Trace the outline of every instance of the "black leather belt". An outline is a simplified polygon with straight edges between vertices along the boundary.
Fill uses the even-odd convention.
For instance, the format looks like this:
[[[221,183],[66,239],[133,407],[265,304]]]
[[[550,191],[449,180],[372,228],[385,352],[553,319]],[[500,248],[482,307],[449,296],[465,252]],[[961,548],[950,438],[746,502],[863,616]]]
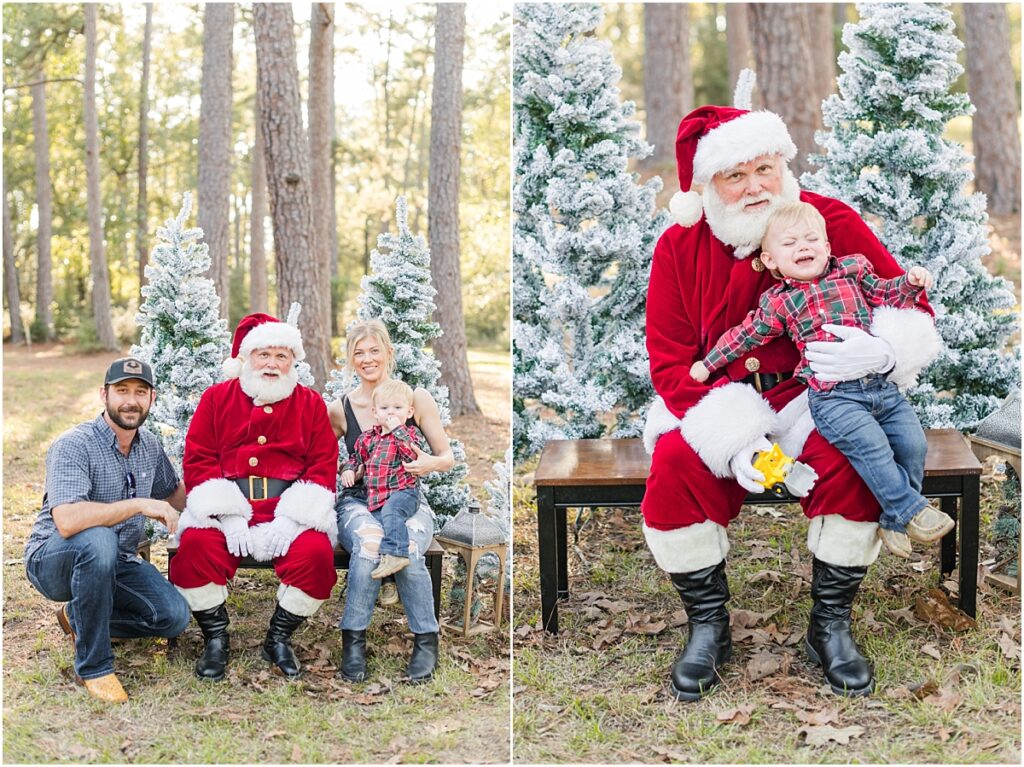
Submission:
[[[793,373],[753,373],[742,379],[742,383],[752,384],[757,391],[762,393],[770,390],[783,381],[793,377]]]
[[[262,500],[279,497],[294,481],[254,476],[238,478],[233,480],[248,500]]]

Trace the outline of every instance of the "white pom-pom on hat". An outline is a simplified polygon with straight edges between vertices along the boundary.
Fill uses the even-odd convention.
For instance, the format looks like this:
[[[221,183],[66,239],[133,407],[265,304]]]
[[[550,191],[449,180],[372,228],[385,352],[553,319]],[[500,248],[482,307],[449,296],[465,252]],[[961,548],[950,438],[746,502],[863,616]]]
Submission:
[[[240,375],[242,367],[242,363],[239,358],[227,357],[222,363],[222,370],[226,379],[231,379],[238,378]]]
[[[703,213],[702,198],[700,194],[692,190],[687,192],[680,191],[675,193],[670,200],[669,209],[674,221],[684,227],[691,227],[699,221]]]

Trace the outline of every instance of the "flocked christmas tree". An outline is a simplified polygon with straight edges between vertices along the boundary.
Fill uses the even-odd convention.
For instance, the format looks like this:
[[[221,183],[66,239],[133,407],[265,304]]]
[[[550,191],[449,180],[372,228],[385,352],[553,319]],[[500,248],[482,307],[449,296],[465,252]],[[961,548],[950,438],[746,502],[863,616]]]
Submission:
[[[371,273],[362,278],[357,316],[361,320],[380,319],[388,329],[395,352],[395,376],[414,388],[423,387],[435,398],[444,427],[451,421],[447,386],[439,385],[440,365],[437,359],[424,348],[426,344],[441,333],[440,327],[430,319],[435,307],[433,299],[436,292],[431,282],[429,250],[423,237],[412,234],[408,226],[407,205],[404,196],[396,200],[397,235],[389,232],[378,236],[378,248],[371,253]],[[464,449],[458,440],[450,439],[456,465],[450,472],[428,474],[423,480],[426,497],[437,517],[437,528],[468,505],[470,492],[464,480],[467,472]],[[329,402],[339,398],[354,385],[353,378],[340,371],[332,371],[326,396]],[[345,360],[338,360],[342,368]]]
[[[220,300],[210,279],[205,276],[210,266],[208,246],[200,241],[203,234],[200,228],[184,228],[191,209],[191,194],[185,193],[179,215],[157,230],[158,243],[144,272],[149,283],[141,288],[143,301],[136,319],[142,330],[140,344],[132,347],[131,354],[149,362],[153,368],[158,396],[145,425],[161,439],[169,458],[180,473],[186,432],[202,393],[222,378],[221,363],[230,350],[230,338],[225,321],[219,317]]]
[[[591,36],[603,16],[602,7],[592,4],[518,4],[514,40],[514,186],[513,283],[514,444],[517,457],[537,452],[549,439],[599,437],[607,431],[603,421],[609,412],[617,412],[614,436],[636,435],[642,428],[642,417],[653,395],[644,338],[645,295],[654,243],[669,221],[665,213],[655,213],[655,197],[662,184],[656,177],[641,185],[628,168],[629,161],[647,156],[652,148],[641,139],[633,102],[622,102],[617,84],[622,70],[615,65],[609,44]]]
[[[946,348],[908,393],[925,426],[969,429],[994,408],[1019,378],[1019,354],[1004,350],[1016,327],[1015,302],[1008,282],[988,274],[980,259],[989,252],[984,195],[963,191],[971,179],[968,156],[960,145],[941,136],[951,118],[974,113],[966,94],[953,92],[952,86],[963,70],[956,57],[963,44],[954,36],[954,23],[950,10],[940,5],[881,3],[857,5],[861,20],[844,28],[843,41],[849,50],[839,56],[838,93],[823,102],[824,124],[832,132],[819,132],[817,139],[826,151],[819,170],[800,179],[805,187],[846,201],[875,225],[877,235],[904,268],[921,264],[933,273],[936,285],[927,294],[937,314],[936,323]]]

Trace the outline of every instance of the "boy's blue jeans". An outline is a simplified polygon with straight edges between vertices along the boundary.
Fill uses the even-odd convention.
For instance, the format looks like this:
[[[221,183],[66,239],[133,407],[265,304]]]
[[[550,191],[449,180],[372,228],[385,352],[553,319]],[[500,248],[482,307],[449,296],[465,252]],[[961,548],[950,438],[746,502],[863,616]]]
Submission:
[[[180,594],[154,566],[119,550],[117,534],[109,527],[92,527],[65,539],[56,533],[39,549],[33,553],[26,566],[28,579],[37,590],[50,600],[69,602],[68,616],[77,636],[74,665],[76,674],[83,679],[94,679],[114,672],[111,639],[151,636],[175,637],[187,628],[191,616],[188,604]]]
[[[373,514],[378,514],[384,531],[384,537],[380,545],[379,554],[384,555],[391,555],[405,558],[409,558],[409,538],[406,523],[418,510],[420,492],[418,487],[395,491],[390,494],[382,507]]]
[[[911,518],[929,504],[921,494],[927,444],[924,432],[914,411],[895,386],[880,374],[873,374],[860,379],[839,383],[827,391],[808,390],[810,412],[819,433],[846,456],[883,508],[879,522],[883,528],[902,532]]]

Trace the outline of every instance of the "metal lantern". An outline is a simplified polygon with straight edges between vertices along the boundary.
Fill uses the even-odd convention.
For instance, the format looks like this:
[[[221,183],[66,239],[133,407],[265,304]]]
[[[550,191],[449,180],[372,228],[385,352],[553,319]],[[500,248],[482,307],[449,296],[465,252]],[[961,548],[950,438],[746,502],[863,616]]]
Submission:
[[[468,507],[449,520],[435,537],[444,548],[461,556],[466,565],[465,605],[462,632],[463,636],[494,630],[501,624],[506,564],[507,540],[499,526],[489,517],[481,513],[479,504],[473,500]],[[498,578],[495,596],[493,625],[480,622],[477,626],[470,626],[473,600],[474,573],[481,558],[488,553],[496,554],[498,561]]]

